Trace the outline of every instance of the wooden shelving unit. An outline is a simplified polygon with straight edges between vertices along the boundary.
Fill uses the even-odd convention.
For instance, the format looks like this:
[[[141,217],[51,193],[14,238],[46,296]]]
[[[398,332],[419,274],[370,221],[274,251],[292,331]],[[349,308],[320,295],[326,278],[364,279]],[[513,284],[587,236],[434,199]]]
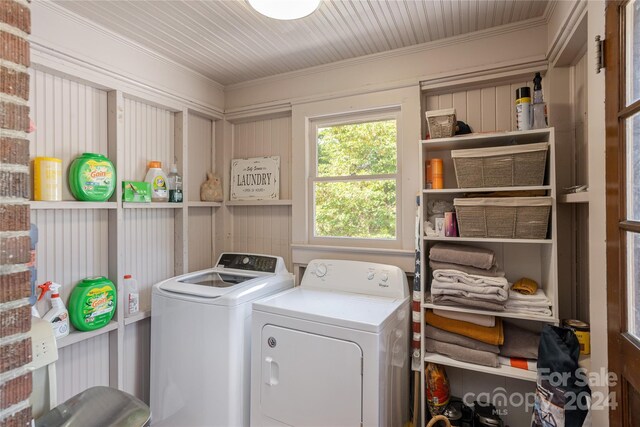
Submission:
[[[425,176],[425,163],[428,159],[439,158],[443,159],[444,177],[444,189],[431,189],[423,188],[420,195],[421,225],[427,218],[427,205],[429,200],[436,199],[451,201],[456,197],[462,197],[467,193],[489,193],[499,191],[541,191],[552,199],[552,203],[548,237],[543,239],[473,238],[432,236],[423,235],[420,240],[422,257],[421,270],[421,286],[422,296],[420,324],[423,329],[425,322],[425,310],[437,308],[442,310],[466,313],[483,314],[529,322],[558,324],[557,225],[555,170],[555,152],[554,129],[545,129],[520,132],[499,132],[420,141],[420,154],[421,176]],[[542,316],[501,311],[497,312],[464,307],[442,306],[432,303],[427,291],[431,280],[428,266],[429,248],[438,242],[460,243],[491,248],[499,258],[500,267],[505,270],[507,278],[511,283],[521,277],[529,277],[539,282],[552,303],[552,316]],[[548,142],[549,146],[544,183],[538,186],[477,188],[458,188],[450,150],[490,147]],[[432,362],[459,369],[528,381],[536,381],[536,372],[504,366],[494,368],[458,361],[442,355],[425,352],[425,336],[421,333],[420,367],[421,379],[421,413],[423,417],[421,425],[425,425],[426,406],[424,393],[425,387],[424,371],[425,363]]]

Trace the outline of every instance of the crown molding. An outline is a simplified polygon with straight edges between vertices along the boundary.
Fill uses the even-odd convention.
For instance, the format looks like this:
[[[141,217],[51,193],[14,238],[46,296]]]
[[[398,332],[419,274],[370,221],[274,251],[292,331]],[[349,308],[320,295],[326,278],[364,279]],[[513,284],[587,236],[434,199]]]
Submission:
[[[133,97],[155,103],[171,110],[180,111],[184,106],[212,117],[223,118],[223,110],[214,105],[206,104],[184,96],[170,89],[155,85],[145,84],[138,79],[112,69],[77,58],[54,48],[49,44],[44,46],[36,37],[32,37],[31,43],[31,68],[37,69],[75,81],[80,82],[105,91],[119,90]]]
[[[455,36],[420,44],[348,59],[289,72],[233,84],[225,86],[225,92],[278,82],[327,72],[377,61],[386,60],[408,55],[417,54],[437,49],[449,47],[483,39],[541,26],[546,24],[544,16],[527,20]]]
[[[558,3],[558,0],[550,0],[547,4],[547,5],[543,14],[543,18],[547,24],[548,24]]]
[[[119,43],[121,43],[137,50],[142,54],[164,63],[172,67],[178,68],[182,71],[193,75],[201,79],[205,79],[215,88],[222,91],[224,90],[224,85],[199,72],[192,69],[159,53],[128,38],[114,32],[106,28],[95,22],[85,18],[51,1],[36,0],[37,5],[48,9],[68,19],[72,20],[81,25],[85,26],[88,30],[99,33],[106,36]]]
[[[575,2],[557,33],[554,36],[548,43],[549,47],[547,51],[547,57],[552,64],[556,63],[563,50],[568,43],[582,20],[586,17],[588,5],[586,1],[579,1],[581,0]],[[551,15],[549,17],[550,20]]]

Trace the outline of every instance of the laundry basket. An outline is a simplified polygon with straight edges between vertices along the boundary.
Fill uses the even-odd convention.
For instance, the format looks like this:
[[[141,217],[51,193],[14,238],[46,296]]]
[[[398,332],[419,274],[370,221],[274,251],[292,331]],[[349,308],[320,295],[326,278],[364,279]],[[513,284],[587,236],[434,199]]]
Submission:
[[[545,171],[547,154],[549,145],[546,141],[542,143],[524,144],[500,147],[494,147],[458,150],[451,150],[451,156],[454,166],[458,188],[475,188],[521,186],[538,186],[543,184]]]
[[[460,237],[506,238],[523,239],[542,239],[546,238],[552,202],[552,197],[505,197],[501,198],[454,198],[459,233]]]

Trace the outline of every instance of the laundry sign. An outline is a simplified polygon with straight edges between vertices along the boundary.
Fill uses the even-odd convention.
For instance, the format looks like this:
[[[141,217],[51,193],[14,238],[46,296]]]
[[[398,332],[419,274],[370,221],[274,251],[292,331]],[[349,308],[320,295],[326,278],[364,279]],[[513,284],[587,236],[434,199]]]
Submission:
[[[244,159],[233,159],[231,165],[231,185],[230,200],[279,200],[279,181],[280,159],[279,155],[270,157],[264,157]]]

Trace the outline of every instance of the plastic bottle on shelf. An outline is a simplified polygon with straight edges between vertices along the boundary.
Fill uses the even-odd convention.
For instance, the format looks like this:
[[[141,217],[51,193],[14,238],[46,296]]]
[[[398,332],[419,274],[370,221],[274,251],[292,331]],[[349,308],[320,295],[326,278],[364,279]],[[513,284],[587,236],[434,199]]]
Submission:
[[[42,319],[51,323],[55,338],[58,339],[62,338],[68,335],[70,330],[69,325],[69,313],[60,297],[59,292],[61,285],[50,281],[38,286],[41,290],[39,301],[46,293],[50,293],[51,308],[42,318]]]
[[[183,201],[182,184],[182,177],[178,173],[177,167],[175,163],[173,163],[167,180],[169,193],[169,202],[176,203],[180,203]]]
[[[131,275],[124,275],[124,284],[127,301],[128,304],[127,309],[127,315],[130,316],[136,314],[139,310],[139,293],[137,281],[133,279]]]
[[[145,177],[145,181],[151,184],[151,198],[152,202],[168,202],[169,196],[167,186],[167,177],[162,169],[162,165],[160,161],[150,161],[148,164],[148,171]]]
[[[542,88],[541,84],[542,78],[539,72],[537,72],[533,80],[534,84],[533,111],[533,122],[532,129],[537,129],[546,128],[548,125],[546,104],[543,99],[543,95]]]

